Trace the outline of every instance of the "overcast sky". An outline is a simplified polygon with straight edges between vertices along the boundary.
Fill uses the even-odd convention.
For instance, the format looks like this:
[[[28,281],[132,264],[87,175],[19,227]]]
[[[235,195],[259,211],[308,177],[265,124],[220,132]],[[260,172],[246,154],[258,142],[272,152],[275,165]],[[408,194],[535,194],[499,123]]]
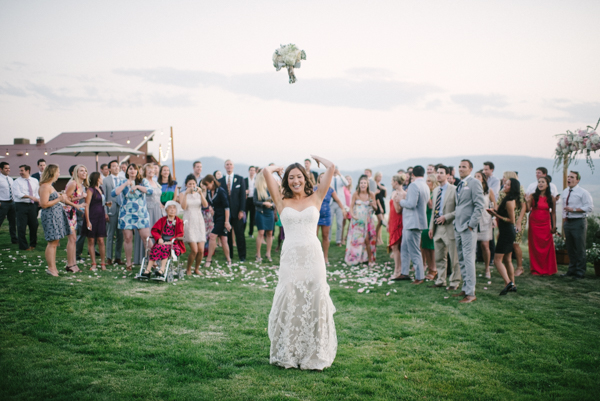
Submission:
[[[582,1],[324,1],[55,1],[0,0],[0,143],[12,143],[13,137],[54,137],[61,132],[80,131],[154,129],[167,131],[174,126],[176,158],[189,159],[211,155],[247,163],[290,162],[314,153],[336,160],[355,158],[377,158],[384,162],[414,157],[486,154],[512,154],[551,158],[555,144],[554,134],[595,124],[600,116],[600,1]],[[296,73],[298,82],[289,86],[286,71],[276,72],[270,58],[279,44],[292,42],[306,51],[307,59]]]

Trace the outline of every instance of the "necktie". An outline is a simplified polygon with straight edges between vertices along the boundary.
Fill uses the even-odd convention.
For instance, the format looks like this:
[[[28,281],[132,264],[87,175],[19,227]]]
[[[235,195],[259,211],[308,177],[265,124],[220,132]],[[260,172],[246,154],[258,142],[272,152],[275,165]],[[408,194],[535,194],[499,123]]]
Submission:
[[[569,191],[566,201],[566,206],[570,205],[569,204],[569,200],[572,190],[570,187]],[[568,216],[568,211],[567,214]]]
[[[31,184],[29,180],[30,179],[26,179],[28,186],[28,190],[30,198],[31,197],[29,200],[30,203],[34,203],[33,199],[30,199],[33,198],[33,192]]]
[[[11,201],[13,200],[12,187],[10,180],[8,176],[5,176],[8,184],[9,192],[9,201]]]
[[[460,195],[460,192],[462,188],[464,181],[465,180],[461,180],[461,181],[458,186],[457,191],[457,195]]]
[[[434,207],[435,214],[436,215],[434,215],[436,219],[440,216],[440,212],[442,193],[442,189],[441,187],[436,198],[435,209]]]
[[[231,192],[231,176],[229,175],[227,177],[227,181],[228,193],[230,196]]]

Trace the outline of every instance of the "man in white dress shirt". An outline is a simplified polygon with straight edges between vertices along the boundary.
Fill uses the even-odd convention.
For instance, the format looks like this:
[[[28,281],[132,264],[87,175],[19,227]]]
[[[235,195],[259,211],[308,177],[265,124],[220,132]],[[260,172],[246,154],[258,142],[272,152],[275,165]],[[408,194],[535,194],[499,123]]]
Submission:
[[[536,180],[528,186],[525,192],[527,196],[535,193],[540,178],[547,176],[548,170],[544,167],[538,167],[536,170]],[[555,184],[551,182],[550,185],[551,193],[553,197],[557,197],[557,201],[560,195],[557,188]]]
[[[255,213],[255,209],[253,199],[255,185],[256,173],[256,166],[250,166],[248,170],[248,177],[244,178],[246,186],[246,195],[247,193],[246,202],[246,210],[248,215],[248,219],[244,223],[244,232],[246,227],[246,223],[249,219],[249,224],[250,226],[248,236],[253,237]]]
[[[19,249],[29,251],[34,250],[37,244],[38,215],[39,195],[39,180],[30,177],[30,166],[22,164],[19,168],[20,177],[15,180],[13,184],[13,193],[16,210],[16,215]],[[29,243],[27,242],[26,233],[26,228],[29,228]]]
[[[567,177],[567,183],[568,187],[564,190],[562,195],[563,203],[563,226],[569,259],[569,265],[567,273],[562,275],[579,279],[584,278],[586,270],[586,251],[585,246],[586,242],[587,220],[587,216],[593,213],[593,201],[589,192],[578,185],[582,176],[576,171],[570,171]]]
[[[6,162],[0,162],[0,228],[6,218],[8,218],[11,241],[14,245],[18,243],[16,224],[16,212],[12,187],[13,185],[13,179],[9,176],[10,172],[10,165]]]
[[[337,202],[334,202],[332,198],[331,204],[332,222],[333,224],[333,217],[335,217],[336,223],[336,242],[337,246],[341,246],[344,218],[345,210],[342,209]],[[336,166],[332,181],[330,186],[336,193],[341,202],[344,207],[348,207],[344,193],[344,187],[348,185],[348,182],[344,176],[340,172]],[[330,231],[330,241],[331,239],[331,230]]]

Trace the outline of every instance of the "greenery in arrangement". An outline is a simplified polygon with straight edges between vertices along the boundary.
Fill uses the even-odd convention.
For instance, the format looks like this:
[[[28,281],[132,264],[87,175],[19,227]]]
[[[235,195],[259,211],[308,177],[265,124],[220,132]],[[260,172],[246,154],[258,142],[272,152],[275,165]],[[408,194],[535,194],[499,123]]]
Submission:
[[[590,249],[595,243],[600,243],[600,215],[592,215],[587,218],[586,247],[586,249]]]
[[[18,252],[10,243],[6,222],[0,230],[0,367],[2,374],[0,399],[7,400],[417,400],[429,399],[458,400],[595,400],[600,386],[600,349],[589,342],[600,335],[600,283],[589,270],[588,279],[576,281],[555,277],[538,277],[527,274],[517,278],[518,292],[500,298],[498,294],[505,284],[493,269],[491,281],[483,278],[483,265],[478,265],[477,301],[465,306],[445,290],[411,285],[406,282],[387,282],[393,266],[384,246],[378,247],[376,268],[353,267],[342,265],[344,250],[332,244],[328,272],[332,299],[337,309],[335,317],[339,347],[333,366],[322,372],[287,370],[270,365],[267,322],[276,283],[278,254],[273,252],[274,264],[237,264],[227,269],[220,249],[211,269],[202,269],[205,274],[171,283],[139,282],[119,267],[95,273],[69,274],[62,272],[57,279],[45,274],[43,233],[36,252]],[[66,257],[64,239],[58,251],[59,261]],[[254,239],[248,238],[248,250],[255,249]]]
[[[564,236],[559,233],[557,233],[553,235],[555,250],[566,250],[566,242]]]

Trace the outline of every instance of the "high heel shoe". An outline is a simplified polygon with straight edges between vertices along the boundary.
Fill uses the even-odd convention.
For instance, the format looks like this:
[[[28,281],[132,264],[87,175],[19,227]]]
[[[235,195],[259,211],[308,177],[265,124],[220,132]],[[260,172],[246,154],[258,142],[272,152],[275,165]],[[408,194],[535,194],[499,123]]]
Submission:
[[[260,257],[256,257],[256,263],[261,263],[262,262],[262,258]]]
[[[506,295],[510,290],[511,292],[512,287],[514,287],[514,284],[511,282],[510,281],[500,293],[499,295],[501,296]]]

